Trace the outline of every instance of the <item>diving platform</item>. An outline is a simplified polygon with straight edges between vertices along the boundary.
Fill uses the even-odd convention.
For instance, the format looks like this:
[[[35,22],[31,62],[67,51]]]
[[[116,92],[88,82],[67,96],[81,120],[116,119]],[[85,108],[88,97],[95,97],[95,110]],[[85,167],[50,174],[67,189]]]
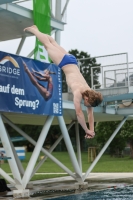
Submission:
[[[58,116],[37,114],[31,114],[7,111],[0,111],[0,138],[6,153],[6,156],[11,158],[8,162],[12,173],[12,177],[2,169],[0,167],[0,175],[16,188],[14,195],[15,198],[25,197],[29,197],[29,191],[27,186],[31,179],[42,165],[49,158],[74,179],[79,184],[78,186],[84,185],[86,179],[109,145],[120,129],[127,120],[133,120],[133,63],[128,62],[128,53],[121,53],[123,54],[104,56],[95,58],[97,63],[101,63],[97,66],[91,67],[91,88],[100,92],[103,94],[103,100],[102,104],[94,108],[94,116],[95,122],[108,121],[118,121],[120,122],[118,126],[101,150],[91,165],[85,173],[83,173],[82,164],[80,142],[79,126],[73,102],[73,97],[69,87],[67,92],[62,94],[62,116]],[[21,41],[17,50],[16,49],[16,54],[21,56],[20,53],[26,38],[32,36],[31,34],[22,32],[25,27],[33,25],[33,11],[29,9],[25,8],[10,0],[0,0],[0,25],[1,29],[0,34],[0,41],[4,41],[21,38]],[[24,169],[22,164],[16,153],[15,148],[8,132],[5,127],[5,122],[9,125],[35,147],[26,169]],[[60,18],[52,13],[51,14],[51,26],[52,30],[55,34],[56,40],[59,44],[60,38],[60,31],[63,31],[65,23],[62,19],[64,13],[67,7],[69,0],[66,0],[63,11],[61,9],[62,0],[58,0],[56,6],[56,13],[60,14]],[[53,151],[63,138],[74,170],[71,170],[51,154]],[[51,125],[59,125],[61,132],[60,136],[50,148],[49,150],[45,149],[43,145]],[[42,129],[37,141],[34,140],[26,133],[17,126],[18,124],[33,125],[42,125]],[[76,156],[69,135],[69,131],[74,124],[75,128],[75,136],[77,150],[77,154]],[[87,123],[87,115],[85,106],[82,101],[81,106]],[[37,162],[40,151],[45,155],[42,161]],[[112,59],[108,63],[108,58],[112,58],[115,56],[116,59]],[[31,57],[33,54],[33,50],[32,52],[26,57]],[[98,73],[94,73],[96,69]],[[97,83],[94,81],[98,79]],[[79,61],[82,62],[83,58]],[[91,66],[85,66],[89,68]],[[120,57],[121,59],[116,60]]]
[[[12,1],[8,0],[6,1],[4,0],[1,2],[0,3],[0,25],[1,29],[0,34],[0,41],[5,41],[20,38],[32,36],[32,34],[28,33],[26,33],[23,31],[25,27],[28,27],[33,25],[34,24],[33,19],[33,11],[24,7],[21,6],[14,3],[9,3]],[[67,23],[57,20],[52,14],[51,21],[51,28],[54,32],[59,30],[62,31],[64,30],[64,25]],[[1,3],[3,2],[4,4]]]
[[[0,5],[4,4],[11,3],[14,1],[12,0],[0,0]]]
[[[94,109],[94,118],[95,122],[108,121],[121,121],[125,116],[129,116],[128,119],[128,120],[132,120],[133,116],[133,103],[131,103],[131,105],[127,107],[122,104],[122,100],[120,103],[112,105],[105,104],[109,102],[116,101],[118,97],[120,100],[119,96],[115,96],[115,98],[110,97],[110,99],[105,97],[104,104],[95,108]],[[18,124],[37,125],[43,125],[45,121],[47,118],[47,116],[43,115],[34,115],[18,113],[3,112],[0,113],[3,115],[13,122],[13,123]],[[63,116],[65,123],[65,124],[69,124],[72,121],[76,121],[77,119],[73,102],[71,101],[63,100]],[[83,112],[86,118],[86,123],[87,121],[87,115],[85,106],[82,104],[81,104]],[[53,125],[58,125],[58,121],[57,117],[54,117],[52,124]],[[128,100],[127,96],[125,95],[123,99],[125,99],[126,98]],[[131,99],[131,97],[129,94],[129,99]]]

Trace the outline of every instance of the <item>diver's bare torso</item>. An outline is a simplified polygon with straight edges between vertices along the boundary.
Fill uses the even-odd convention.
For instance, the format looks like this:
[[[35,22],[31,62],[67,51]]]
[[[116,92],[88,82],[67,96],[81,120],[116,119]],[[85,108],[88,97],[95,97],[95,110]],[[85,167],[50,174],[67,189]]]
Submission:
[[[66,66],[62,67],[62,69],[64,72],[66,76],[66,80],[68,85],[71,89],[74,94],[74,91],[78,89],[81,94],[85,91],[88,90],[90,90],[90,88],[84,78],[80,72],[78,67],[76,66],[78,65],[72,64],[67,64],[69,65],[64,65]]]

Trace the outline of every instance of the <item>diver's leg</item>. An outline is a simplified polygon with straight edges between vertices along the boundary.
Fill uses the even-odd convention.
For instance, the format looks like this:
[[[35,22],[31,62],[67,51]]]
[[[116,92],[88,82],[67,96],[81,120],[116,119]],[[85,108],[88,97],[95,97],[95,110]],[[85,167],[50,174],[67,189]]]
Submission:
[[[44,46],[47,51],[49,56],[53,62],[57,65],[60,63],[65,54],[65,52],[63,52],[58,48],[56,47],[58,46],[53,45],[49,39],[49,38],[46,34],[42,33],[38,30],[36,26],[31,26],[33,27],[29,27],[25,29],[24,30],[24,31],[28,31],[34,34]]]
[[[57,43],[51,36],[43,33],[55,47],[57,47],[62,53],[67,54],[69,53]],[[24,31],[28,31],[34,34],[35,36],[35,30],[39,31],[40,32],[36,25],[33,25],[33,26],[25,28]],[[42,43],[44,42],[39,39]]]
[[[53,45],[59,49],[62,53],[67,54],[69,53],[62,47],[49,35],[47,35],[48,38]]]

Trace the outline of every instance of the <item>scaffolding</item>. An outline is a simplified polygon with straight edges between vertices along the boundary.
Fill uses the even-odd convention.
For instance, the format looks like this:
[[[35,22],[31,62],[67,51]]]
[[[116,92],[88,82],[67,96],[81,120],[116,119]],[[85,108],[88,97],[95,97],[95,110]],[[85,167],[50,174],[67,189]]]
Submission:
[[[132,92],[131,88],[129,93],[129,86],[133,86],[130,83],[130,79],[126,79],[128,73],[128,78],[130,73],[129,69],[131,68],[126,59],[123,64],[126,65],[126,70],[121,72],[121,69],[114,73],[113,79],[121,73],[125,79],[125,83],[128,88],[124,93],[117,93],[117,95],[107,95],[107,91],[109,87],[107,89],[108,84],[107,80],[111,79],[108,75],[107,70],[102,70],[108,66],[101,63],[100,69],[101,68],[104,83],[101,83],[100,89],[104,96],[104,100],[102,104],[94,109],[94,115],[95,121],[121,121],[118,126],[99,153],[86,172],[83,175],[80,143],[79,128],[74,106],[71,98],[69,98],[69,92],[63,96],[63,116],[56,117],[52,116],[26,115],[27,114],[8,113],[0,112],[0,137],[7,156],[11,158],[8,162],[9,162],[10,167],[13,177],[9,176],[3,169],[0,169],[0,174],[11,184],[15,187],[17,191],[14,191],[14,197],[18,190],[22,197],[30,195],[26,188],[30,180],[46,160],[48,157],[59,166],[77,182],[78,182],[79,186],[83,184],[86,179],[109,145],[127,119],[132,119],[133,107],[129,109],[127,108],[122,109],[115,105],[107,105],[108,102],[114,102],[118,100],[131,99],[133,91]],[[21,6],[22,3],[27,3],[28,1],[21,0],[19,1],[4,0],[0,2],[0,26],[3,27],[0,33],[0,40],[3,41],[19,38],[21,38],[19,46],[16,51],[16,55],[21,55],[21,51],[23,46],[26,41],[26,38],[32,36],[31,34],[25,34],[23,31],[24,28],[33,24],[32,14],[32,10]],[[25,171],[22,164],[17,155],[13,144],[10,138],[10,133],[8,133],[5,127],[4,123],[8,124],[22,136],[35,146],[35,148],[27,166]],[[56,41],[60,44],[60,37],[61,33],[64,29],[64,25],[66,24],[66,19],[65,15],[69,0],[57,0],[55,1],[51,1],[51,23],[52,33],[54,33]],[[51,154],[52,152],[62,139],[64,139],[73,167],[73,171],[69,169],[62,163],[58,160]],[[61,130],[62,134],[48,151],[42,147],[49,130],[50,126],[54,124],[58,124]],[[28,134],[21,130],[16,124],[30,124],[43,125],[43,127],[37,142],[32,139]],[[76,143],[77,149],[77,157],[76,157],[69,135],[68,130],[75,124]],[[41,150],[46,156],[35,166],[39,154]],[[83,104],[81,104],[83,112],[86,117],[87,122],[86,110]],[[93,67],[92,69],[92,88],[98,89],[96,87],[93,83]],[[33,54],[33,50],[26,56],[30,58]],[[113,84],[116,86],[117,81],[113,80]],[[128,54],[124,54],[125,58]],[[110,90],[112,92],[112,86]],[[119,64],[117,62],[117,67]]]

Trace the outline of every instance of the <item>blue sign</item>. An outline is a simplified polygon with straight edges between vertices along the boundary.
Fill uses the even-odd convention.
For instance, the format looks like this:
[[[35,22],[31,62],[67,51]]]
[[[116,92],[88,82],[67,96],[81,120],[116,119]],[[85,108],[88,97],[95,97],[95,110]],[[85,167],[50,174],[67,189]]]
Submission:
[[[29,114],[50,115],[54,115],[58,116],[62,115],[62,90],[61,71],[59,67],[54,64],[48,63],[43,63],[39,61],[3,52],[0,51],[0,111],[5,112],[25,113]]]

